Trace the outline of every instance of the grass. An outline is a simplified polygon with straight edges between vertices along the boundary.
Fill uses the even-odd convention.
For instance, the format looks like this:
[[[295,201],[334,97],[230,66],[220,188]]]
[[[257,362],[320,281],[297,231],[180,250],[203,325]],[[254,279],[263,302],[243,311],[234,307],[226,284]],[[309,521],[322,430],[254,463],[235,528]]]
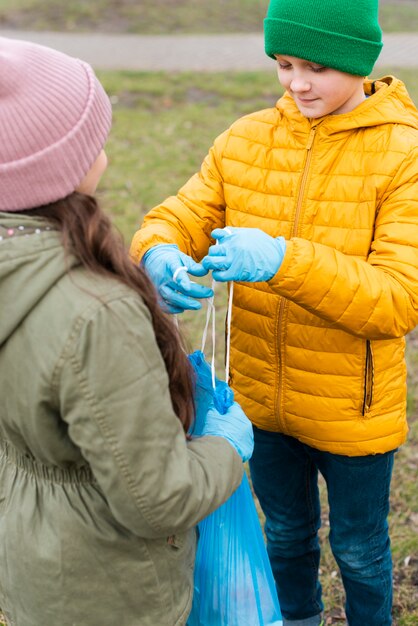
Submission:
[[[161,199],[173,193],[197,168],[216,135],[223,131],[234,119],[250,111],[272,105],[280,92],[273,68],[271,75],[267,73],[215,74],[203,75],[193,74],[105,73],[99,74],[114,103],[114,124],[108,148],[111,164],[103,183],[106,204],[124,234],[129,238],[138,225],[144,213]]]
[[[145,34],[188,33],[260,32],[268,4],[268,0],[192,0],[142,0],[138,2],[134,0],[97,0],[86,2],[80,0],[64,3],[60,0],[0,0],[0,28],[18,28],[34,30],[121,32]],[[416,0],[381,0],[380,21],[384,32],[411,31],[417,30],[418,8]]]
[[[418,7],[415,0],[400,2],[381,2],[379,19],[384,33],[395,32],[414,32],[418,31]]]
[[[239,116],[260,108],[272,106],[281,92],[273,68],[272,72],[208,74],[118,73],[100,73],[100,77],[113,102],[114,108],[114,124],[107,148],[110,164],[101,186],[101,201],[128,242],[147,211],[165,197],[176,192],[179,187],[199,166],[214,138]],[[410,375],[409,396],[409,409],[411,428],[409,442],[397,453],[392,494],[392,510],[390,520],[395,571],[394,626],[418,626],[418,490],[416,486],[416,469],[418,461],[418,346],[417,333],[411,333],[408,343],[408,358]],[[323,525],[321,532],[323,555],[321,565],[327,626],[343,624],[343,593],[338,572],[327,543],[328,524],[324,488],[322,484],[324,504]],[[191,350],[199,348],[206,315],[202,312],[181,316],[180,323]],[[223,321],[225,309],[225,291],[221,288],[217,297],[218,341],[218,374],[222,377]],[[414,70],[396,70],[396,74],[405,81],[414,100],[418,103],[418,77]]]

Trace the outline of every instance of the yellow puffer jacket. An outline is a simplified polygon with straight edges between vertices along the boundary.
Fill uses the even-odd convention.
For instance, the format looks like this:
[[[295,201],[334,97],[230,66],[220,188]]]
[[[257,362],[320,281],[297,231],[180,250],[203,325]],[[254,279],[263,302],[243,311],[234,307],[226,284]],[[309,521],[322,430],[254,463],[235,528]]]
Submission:
[[[200,260],[208,250],[211,230],[225,225],[260,228],[273,236],[284,235],[288,242],[285,257],[278,274],[268,283],[237,283],[235,288],[231,344],[231,382],[237,398],[255,425],[263,429],[286,433],[315,448],[349,456],[383,453],[402,444],[406,437],[406,369],[404,359],[404,337],[418,322],[418,114],[401,81],[389,76],[376,82],[365,81],[365,92],[371,96],[350,113],[310,120],[301,116],[289,94],[280,99],[275,108],[254,113],[237,121],[217,139],[200,170],[178,193],[147,214],[142,229],[136,233],[130,250],[137,260],[154,244],[174,241],[185,252]]]

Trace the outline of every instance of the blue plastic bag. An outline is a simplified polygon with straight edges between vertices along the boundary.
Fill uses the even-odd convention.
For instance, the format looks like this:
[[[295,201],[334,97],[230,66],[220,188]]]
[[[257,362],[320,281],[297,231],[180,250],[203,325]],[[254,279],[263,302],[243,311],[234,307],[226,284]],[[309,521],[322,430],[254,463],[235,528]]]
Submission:
[[[195,375],[195,391],[196,417],[191,431],[192,435],[201,436],[207,413],[210,407],[214,406],[221,414],[225,414],[234,401],[234,394],[232,390],[226,382],[220,380],[215,376],[202,351],[195,351],[188,357],[193,367]]]
[[[199,538],[196,556],[194,579],[194,593],[192,609],[187,626],[282,626],[282,618],[273,577],[256,509],[247,478],[244,474],[243,482],[230,499],[199,524]],[[192,430],[193,435],[200,435],[208,408],[214,405],[223,415],[234,401],[233,392],[227,384],[213,377],[213,373],[202,352],[198,351],[188,355],[196,374],[196,421]]]

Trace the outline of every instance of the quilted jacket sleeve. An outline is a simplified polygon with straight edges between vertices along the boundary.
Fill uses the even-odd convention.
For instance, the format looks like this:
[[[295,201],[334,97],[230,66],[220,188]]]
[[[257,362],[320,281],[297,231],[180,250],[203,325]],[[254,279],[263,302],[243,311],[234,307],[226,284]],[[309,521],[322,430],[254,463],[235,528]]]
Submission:
[[[243,470],[240,457],[225,439],[214,437],[205,437],[188,443],[181,425],[172,408],[168,385],[168,378],[162,358],[156,343],[148,311],[139,298],[129,295],[96,307],[94,313],[79,320],[64,354],[59,386],[61,413],[68,426],[69,435],[88,462],[115,518],[133,533],[146,538],[159,537],[189,529],[225,501],[240,484]]]
[[[199,261],[205,255],[210,244],[210,233],[215,228],[224,226],[225,214],[225,204],[222,175],[220,165],[221,156],[230,131],[226,131],[218,137],[205,159],[199,172],[192,177],[180,190],[176,196],[169,197],[164,203],[156,207],[146,215],[142,228],[135,233],[130,250],[131,255],[136,261],[140,261],[145,252],[154,245],[161,243],[176,243],[182,251]]]
[[[343,254],[333,248],[299,238],[289,240],[284,261],[278,273],[269,283],[270,288],[274,291],[340,328],[357,336],[372,339],[383,339],[404,336],[418,324],[418,150],[414,149],[409,155],[391,182],[376,217],[374,237],[368,259],[364,260]]]

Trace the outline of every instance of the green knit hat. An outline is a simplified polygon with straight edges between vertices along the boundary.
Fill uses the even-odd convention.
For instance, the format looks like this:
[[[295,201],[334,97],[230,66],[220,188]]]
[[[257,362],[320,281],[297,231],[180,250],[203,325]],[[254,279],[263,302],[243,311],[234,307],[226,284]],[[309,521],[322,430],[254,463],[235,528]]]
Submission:
[[[382,32],[378,22],[378,0],[271,0],[264,23],[265,49],[268,56],[274,58],[274,54],[283,54],[300,58],[345,72],[352,74],[366,76],[371,72],[382,48]]]

